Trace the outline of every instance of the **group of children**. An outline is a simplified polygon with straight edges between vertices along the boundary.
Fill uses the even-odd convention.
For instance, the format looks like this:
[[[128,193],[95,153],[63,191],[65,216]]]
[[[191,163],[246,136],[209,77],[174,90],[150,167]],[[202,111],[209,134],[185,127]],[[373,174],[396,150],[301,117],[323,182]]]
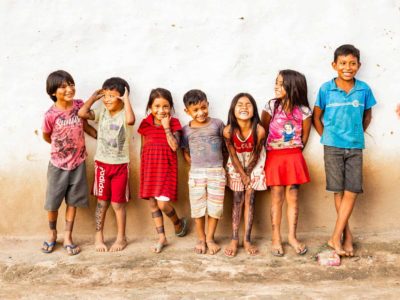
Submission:
[[[244,216],[243,248],[250,255],[258,254],[258,249],[251,241],[256,192],[271,188],[272,255],[284,256],[280,229],[283,203],[287,200],[288,242],[299,256],[307,252],[307,246],[298,240],[296,235],[299,207],[299,186],[311,180],[302,152],[307,143],[312,123],[321,138],[324,150],[327,190],[333,192],[337,214],[337,223],[328,244],[341,256],[354,256],[353,239],[348,222],[358,194],[362,192],[362,150],[364,146],[364,132],[372,119],[371,107],[377,103],[368,85],[354,78],[360,66],[360,51],[351,45],[343,45],[336,49],[332,65],[338,76],[320,87],[313,113],[308,102],[306,78],[301,73],[291,70],[280,70],[275,83],[275,98],[266,102],[260,117],[254,97],[247,93],[239,93],[232,100],[228,114],[227,124],[208,115],[209,103],[205,93],[196,89],[188,91],[183,98],[186,113],[193,119],[183,129],[178,119],[173,117],[174,107],[171,94],[167,89],[158,88],[151,91],[146,109],[147,115],[141,122],[137,132],[141,135],[140,198],[148,200],[151,213],[159,238],[152,250],[158,254],[167,244],[164,226],[164,214],[173,222],[176,236],[184,237],[188,230],[188,219],[178,217],[172,203],[177,200],[177,177],[178,173],[177,152],[181,147],[185,159],[190,166],[189,179],[189,199],[198,239],[194,251],[199,254],[216,254],[220,249],[214,238],[218,222],[222,215],[226,184],[232,191],[232,237],[223,254],[233,258],[238,251],[240,222]],[[71,240],[76,208],[88,206],[85,160],[87,156],[85,147],[84,132],[96,139],[95,172],[92,194],[97,197],[95,249],[100,252],[123,250],[127,244],[125,232],[126,216],[126,204],[129,199],[129,144],[135,117],[129,98],[130,87],[126,81],[117,77],[110,78],[84,103],[80,100],[74,100],[75,90],[73,78],[66,71],[57,71],[48,75],[47,92],[55,104],[46,112],[43,127],[43,137],[51,146],[51,157],[48,169],[48,181],[45,205],[48,215],[50,233],[41,250],[50,254],[56,245],[57,233],[56,226],[59,207],[65,197],[66,205],[64,247],[69,255],[79,254],[80,248]],[[103,230],[106,213],[110,203],[115,212],[117,224],[117,238],[110,248],[104,243]],[[97,132],[86,120],[92,120],[98,124]],[[93,103],[101,99],[103,104],[92,110]]]

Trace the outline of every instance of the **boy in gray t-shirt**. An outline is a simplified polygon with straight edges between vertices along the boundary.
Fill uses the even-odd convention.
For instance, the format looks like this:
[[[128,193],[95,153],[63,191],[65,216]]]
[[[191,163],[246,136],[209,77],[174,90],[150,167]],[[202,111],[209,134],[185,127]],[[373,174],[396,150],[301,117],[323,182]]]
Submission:
[[[194,119],[183,128],[181,145],[185,159],[190,164],[189,181],[189,193],[191,208],[191,214],[195,221],[197,234],[199,239],[194,249],[197,254],[205,254],[208,247],[210,254],[215,254],[220,250],[220,246],[215,243],[214,239],[214,235],[218,222],[222,215],[223,211],[223,204],[225,188],[225,171],[223,167],[223,149],[224,145],[223,138],[223,133],[224,125],[221,120],[208,117],[208,102],[205,93],[199,90],[190,90],[184,96],[185,112]],[[207,211],[208,216],[207,233],[205,225],[205,215]]]

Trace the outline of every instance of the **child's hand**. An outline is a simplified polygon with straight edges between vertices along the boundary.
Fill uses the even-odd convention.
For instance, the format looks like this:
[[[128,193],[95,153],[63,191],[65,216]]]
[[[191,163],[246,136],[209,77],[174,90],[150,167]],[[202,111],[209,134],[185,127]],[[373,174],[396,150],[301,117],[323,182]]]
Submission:
[[[246,190],[250,187],[250,183],[251,181],[250,177],[246,174],[245,175],[241,175],[241,179],[243,183]]]
[[[95,102],[102,98],[104,96],[103,91],[102,89],[99,89],[95,91],[90,98],[92,98],[94,101]]]
[[[129,93],[127,88],[125,87],[124,95],[122,97],[118,97],[118,99],[119,99],[125,102],[125,101],[129,101]]]
[[[170,115],[166,115],[165,117],[161,119],[161,125],[162,125],[164,129],[170,128],[170,123],[171,117]]]
[[[398,117],[400,118],[400,103],[396,105],[396,110],[395,111]]]

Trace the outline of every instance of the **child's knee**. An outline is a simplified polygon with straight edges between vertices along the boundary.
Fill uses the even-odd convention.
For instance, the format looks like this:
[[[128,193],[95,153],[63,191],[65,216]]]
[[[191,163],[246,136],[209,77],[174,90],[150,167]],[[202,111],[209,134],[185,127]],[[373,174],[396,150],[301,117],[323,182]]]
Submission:
[[[150,198],[149,201],[149,206],[151,210],[155,210],[159,209],[159,207],[156,200],[152,198]]]
[[[160,202],[159,201],[158,206],[164,213],[168,213],[171,212],[171,204],[170,206],[169,202]]]

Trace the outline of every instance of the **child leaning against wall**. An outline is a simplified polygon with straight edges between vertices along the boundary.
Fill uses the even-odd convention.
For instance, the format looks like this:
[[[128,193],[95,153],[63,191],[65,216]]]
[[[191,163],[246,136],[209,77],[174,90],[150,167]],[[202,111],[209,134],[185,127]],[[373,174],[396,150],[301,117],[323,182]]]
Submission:
[[[355,204],[358,194],[363,192],[362,179],[363,148],[365,148],[364,133],[371,121],[372,115],[372,107],[377,103],[368,84],[355,78],[360,66],[360,51],[352,45],[343,45],[335,50],[332,66],[337,73],[337,77],[323,84],[319,91],[314,109],[313,121],[316,129],[321,138],[321,142],[324,146],[324,155],[326,178],[326,189],[334,193],[334,198],[337,215],[336,225],[328,244],[341,256],[354,256],[353,239],[348,222]]]
[[[75,100],[75,84],[71,75],[64,71],[60,70],[52,73],[48,76],[46,84],[47,93],[54,103],[45,114],[42,130],[44,140],[51,144],[51,158],[48,166],[46,199],[44,208],[48,211],[49,233],[48,239],[43,243],[42,252],[47,253],[51,253],[56,245],[57,235],[57,225],[58,211],[64,198],[67,206],[66,210],[64,240],[63,245],[69,255],[75,255],[80,252],[80,248],[73,243],[72,234],[76,211],[76,207],[88,207],[88,188],[87,184],[85,160],[87,156],[85,145],[84,131],[96,139],[97,134],[96,130],[85,121],[78,117],[78,111],[83,104],[83,100]]]

